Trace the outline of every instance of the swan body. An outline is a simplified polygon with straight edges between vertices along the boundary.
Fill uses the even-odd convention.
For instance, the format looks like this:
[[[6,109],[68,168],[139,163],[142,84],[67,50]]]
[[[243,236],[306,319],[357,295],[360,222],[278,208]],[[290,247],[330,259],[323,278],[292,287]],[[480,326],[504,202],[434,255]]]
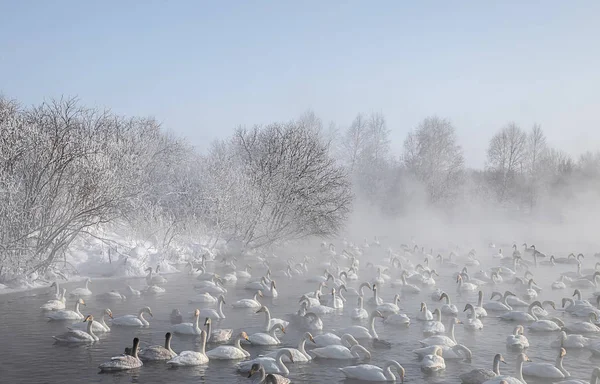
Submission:
[[[120,371],[133,369],[141,367],[143,363],[138,357],[138,352],[139,340],[136,336],[133,341],[133,347],[130,354],[125,354],[113,357],[112,357],[110,361],[101,364],[98,368],[102,371]]]
[[[270,357],[276,359],[278,354],[280,350],[287,349],[291,353],[293,357],[293,362],[285,353],[282,357],[282,361],[287,363],[294,362],[308,362],[313,358],[308,354],[305,349],[305,343],[308,341],[315,343],[314,339],[311,333],[305,332],[299,343],[298,348],[283,348],[275,350],[263,356]],[[314,351],[315,349],[311,350]]]
[[[285,356],[293,363],[294,361],[292,352],[288,348],[284,348],[278,351],[275,358],[272,357],[262,356],[249,361],[240,362],[237,366],[237,370],[241,372],[250,372],[254,364],[259,364],[263,366],[266,373],[276,374],[289,375],[289,369],[285,365],[283,361],[283,356]]]
[[[139,358],[143,361],[160,361],[169,360],[173,358],[178,355],[170,348],[170,343],[172,336],[171,332],[167,332],[165,336],[165,346],[155,345],[147,347],[139,351]]]
[[[200,309],[196,309],[194,313],[194,323],[182,323],[176,324],[172,326],[172,331],[177,334],[200,335],[202,331],[199,326]]]
[[[213,349],[206,352],[206,354],[210,359],[223,360],[233,360],[244,359],[250,356],[250,354],[242,348],[240,343],[242,339],[248,340],[248,336],[244,331],[237,337],[233,346],[225,345],[219,346]]]
[[[189,350],[180,352],[178,355],[167,361],[167,364],[171,366],[196,366],[208,363],[209,359],[205,352],[207,334],[203,329],[200,336],[201,339],[200,352],[192,351]]]
[[[340,345],[331,345],[326,347],[313,349],[311,353],[315,355],[315,358],[326,359],[338,359],[342,360],[359,359],[361,358],[360,352],[364,353],[364,359],[370,359],[371,355],[367,349],[360,345],[356,344],[348,348],[344,346]]]
[[[225,303],[224,296],[220,295],[218,299],[217,309],[213,309],[211,308],[207,309],[203,309],[199,312],[201,317],[208,317],[214,320],[225,319],[225,316],[223,310],[223,306]]]
[[[559,355],[555,364],[547,363],[530,363],[523,366],[522,371],[524,375],[529,376],[548,379],[560,379],[570,375],[562,367],[562,362],[563,358],[566,354],[566,350],[562,347],[559,352]]]
[[[85,287],[84,287],[77,288],[70,292],[70,296],[77,297],[82,297],[91,296],[92,294],[91,290],[89,290],[89,284],[91,283],[91,279],[87,278],[85,283]]]
[[[99,333],[110,332],[110,327],[106,323],[103,316],[108,315],[111,319],[113,316],[111,309],[105,309],[101,318],[99,322],[94,320],[92,323],[92,332]],[[79,323],[79,322],[67,328],[74,330],[83,330],[87,328],[87,324],[85,322]]]
[[[222,343],[226,342],[230,340],[233,333],[233,329],[212,329],[212,318],[207,317],[204,324],[206,327],[207,338],[207,342],[216,343]]]
[[[94,333],[92,328],[93,322],[93,316],[89,315],[85,318],[84,322],[87,323],[87,327],[86,331],[78,330],[70,330],[62,335],[56,336],[52,336],[56,341],[70,343],[88,343],[98,341],[99,339]]]
[[[528,357],[522,352],[517,358],[517,377],[515,377],[504,375],[499,375],[491,379],[485,381],[483,384],[524,384],[526,383],[523,377],[522,369],[523,367],[523,362],[530,361]]]
[[[255,333],[249,336],[249,341],[254,345],[277,345],[281,344],[281,342],[276,335],[275,331],[279,330],[285,334],[285,328],[280,324],[278,323],[273,325],[268,333]]]
[[[378,318],[383,318],[383,315],[377,311],[373,311],[369,318],[370,330],[365,327],[356,325],[345,328],[339,332],[345,334],[349,334],[358,339],[366,339],[379,338],[376,332],[374,326],[375,318],[380,317]]]
[[[433,345],[416,349],[412,351],[420,357],[418,358],[423,358],[424,356],[434,354],[437,348],[441,348],[442,352],[442,357],[447,360],[449,359],[452,360],[464,359],[468,361],[472,360],[472,352],[468,348],[463,345],[458,344],[452,347]]]
[[[428,355],[424,356],[421,362],[421,368],[424,372],[431,373],[440,371],[445,369],[446,367],[444,358],[442,356],[443,354],[441,346],[433,346],[433,353]]]
[[[86,305],[83,299],[79,298],[75,303],[75,307],[74,310],[68,310],[64,309],[62,310],[49,312],[46,317],[50,320],[80,320],[84,319],[84,317],[79,310],[79,305]]]
[[[356,320],[363,319],[367,319],[369,315],[367,311],[363,307],[363,300],[364,300],[362,296],[358,296],[358,302],[357,307],[353,309],[350,315],[351,319]]]
[[[346,378],[371,382],[375,382],[396,381],[396,376],[391,372],[391,367],[395,367],[397,370],[401,381],[404,382],[405,370],[401,365],[395,361],[389,361],[384,364],[383,368],[368,364],[363,364],[355,366],[350,366],[342,368],[339,368]]]
[[[523,335],[524,329],[522,325],[518,325],[514,330],[512,335],[509,335],[506,340],[506,344],[508,348],[515,349],[524,349],[529,347],[529,343],[527,338]]]
[[[590,343],[590,339],[578,334],[573,334],[567,335],[565,331],[561,331],[559,336],[556,340],[552,341],[550,345],[554,348],[561,347],[568,349],[579,349],[587,347]]]
[[[446,346],[452,347],[457,344],[454,333],[455,324],[461,324],[462,322],[455,318],[450,322],[450,333],[449,331],[450,336],[440,335],[434,335],[427,338],[419,341],[423,346],[433,346],[431,345]]]
[[[53,299],[49,300],[39,308],[43,310],[44,311],[55,311],[65,309],[66,300],[65,296],[66,292],[66,288],[61,288],[61,292],[58,298]]]
[[[242,299],[235,302],[231,305],[235,308],[260,308],[262,304],[258,301],[258,297],[263,297],[262,291],[260,290],[259,289],[252,299]]]
[[[273,325],[276,324],[281,324],[284,328],[288,326],[290,322],[277,318],[271,318],[271,315],[269,310],[267,307],[263,305],[254,313],[260,313],[264,312],[265,314],[265,320],[264,331],[269,332]]]
[[[143,327],[149,327],[149,322],[143,317],[144,313],[149,314],[152,318],[152,310],[148,307],[142,307],[137,315],[126,315],[114,318],[112,324],[114,326],[122,326]]]
[[[480,384],[497,376],[500,375],[499,366],[499,362],[506,364],[502,355],[497,353],[494,358],[492,370],[486,369],[476,369],[466,373],[460,375],[459,377],[463,384]]]

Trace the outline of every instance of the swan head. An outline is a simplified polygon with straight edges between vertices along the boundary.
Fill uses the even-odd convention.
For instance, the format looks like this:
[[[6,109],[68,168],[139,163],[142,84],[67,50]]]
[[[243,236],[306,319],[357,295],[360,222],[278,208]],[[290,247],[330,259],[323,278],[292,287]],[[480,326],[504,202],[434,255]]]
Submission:
[[[305,339],[307,339],[307,340],[312,342],[312,343],[316,344],[316,340],[315,342],[313,335],[309,332],[306,332],[304,335]]]
[[[151,307],[143,307],[140,312],[144,313],[144,312],[148,314],[152,317],[153,317],[153,314],[150,308]]]
[[[244,330],[243,332],[241,332],[239,336],[241,340],[242,339],[243,339],[251,343],[247,334]]]
[[[85,301],[81,298],[79,298],[77,302],[78,304],[86,306],[86,305]]]
[[[205,326],[211,324],[212,322],[211,318],[210,317],[206,317],[205,320],[204,324]]]
[[[565,356],[566,356],[567,352],[566,352],[565,348],[561,347],[559,353],[559,357],[562,358]]]
[[[441,347],[436,345],[434,349],[432,354],[441,357],[443,356],[443,351]]]
[[[522,353],[518,356],[517,360],[523,362],[531,362],[530,358],[524,353]]]
[[[462,281],[463,279],[462,275],[460,274],[458,274],[457,277],[456,282],[458,283]]]
[[[446,292],[442,292],[442,293],[439,298],[438,301],[440,301],[444,299],[444,298],[449,299],[449,298]]]
[[[466,310],[470,310],[474,311],[474,308],[472,304],[468,303],[467,302],[463,311],[464,312],[468,311]]]
[[[218,299],[218,301],[223,302],[221,303],[226,304],[225,300],[223,295],[220,295]]]
[[[376,317],[383,318],[384,318],[383,314],[379,311],[375,310],[376,311],[373,311],[371,315],[374,319]]]
[[[276,289],[276,285],[275,280],[271,280],[271,287],[274,289]]]
[[[93,315],[89,314],[91,315],[87,315],[84,319],[83,322],[93,322],[94,318],[93,319]]]
[[[262,290],[258,290],[257,293],[258,297],[264,297]]]
[[[104,314],[108,315],[111,319],[113,318],[113,314],[111,310],[107,308],[104,310]]]
[[[496,360],[505,364],[507,364],[502,354],[501,355],[500,353],[495,355],[494,359],[496,362]]]
[[[200,314],[200,310],[199,309],[195,309],[194,313],[194,317],[199,317]]]

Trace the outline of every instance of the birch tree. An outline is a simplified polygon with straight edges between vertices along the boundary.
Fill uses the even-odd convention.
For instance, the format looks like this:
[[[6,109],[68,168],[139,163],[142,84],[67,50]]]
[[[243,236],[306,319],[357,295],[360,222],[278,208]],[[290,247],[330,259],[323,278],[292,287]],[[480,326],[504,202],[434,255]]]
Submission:
[[[490,141],[487,153],[487,168],[492,174],[494,186],[497,190],[499,202],[504,202],[507,198],[510,191],[516,187],[516,176],[522,172],[527,153],[527,136],[525,132],[514,123],[511,122],[494,135]]]

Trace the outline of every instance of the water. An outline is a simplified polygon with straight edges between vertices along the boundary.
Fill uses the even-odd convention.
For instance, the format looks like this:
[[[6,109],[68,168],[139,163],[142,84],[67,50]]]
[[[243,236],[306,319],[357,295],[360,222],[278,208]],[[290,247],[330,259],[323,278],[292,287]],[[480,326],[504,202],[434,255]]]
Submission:
[[[95,279],[90,287],[95,296],[86,298],[87,307],[82,307],[82,314],[92,314],[98,318],[104,308],[109,307],[115,315],[136,314],[141,307],[150,306],[154,314],[147,329],[112,327],[111,332],[99,335],[100,341],[90,345],[70,345],[55,343],[51,336],[63,333],[68,322],[47,322],[39,308],[48,298],[43,290],[5,295],[0,295],[0,337],[3,341],[0,359],[0,382],[57,383],[163,383],[167,382],[188,383],[247,383],[251,381],[235,371],[236,361],[211,361],[207,366],[170,368],[164,363],[146,363],[142,368],[130,372],[103,374],[97,368],[99,364],[122,352],[132,341],[133,337],[139,337],[143,345],[164,344],[164,333],[170,330],[170,314],[173,308],[179,308],[188,322],[190,312],[201,305],[187,303],[195,294],[193,288],[197,278],[183,274],[167,275],[166,293],[152,297],[131,298],[121,302],[107,302],[96,299],[95,295],[114,289],[124,292],[127,284],[140,289],[145,285],[144,279],[112,280]],[[399,328],[382,324],[380,319],[376,319],[376,329],[380,338],[392,343],[391,349],[366,345],[373,355],[369,363],[381,366],[386,360],[394,359],[405,367],[407,383],[461,383],[457,375],[481,367],[491,368],[493,356],[502,352],[508,364],[501,366],[501,373],[514,375],[517,352],[506,351],[505,340],[516,324],[495,318],[493,313],[483,320],[484,330],[476,332],[467,332],[459,324],[455,331],[458,342],[467,346],[473,353],[473,361],[446,361],[447,369],[439,375],[427,375],[421,372],[418,360],[411,350],[419,347],[418,340],[424,338],[421,330],[422,324],[415,318],[421,301],[426,302],[431,310],[440,305],[432,301],[429,289],[425,289],[418,295],[403,295],[399,306],[411,317],[412,323],[408,328]],[[254,310],[232,309],[229,304],[239,299],[251,297],[254,293],[243,289],[245,281],[239,280],[236,286],[229,286],[225,311],[226,319],[214,324],[214,328],[233,328],[235,332],[243,329],[249,334],[262,331],[264,313],[254,314]],[[290,365],[290,379],[295,383],[343,382],[343,376],[336,368],[353,364],[351,362],[323,360]],[[278,279],[279,299],[263,299],[274,317],[284,318],[297,311],[299,294],[315,290],[316,284],[305,282],[306,276],[291,280]],[[531,346],[526,354],[535,362],[554,362],[557,352],[549,344],[557,337],[557,333],[532,333],[525,330]],[[599,361],[590,359],[590,352],[569,350],[563,364],[573,377],[588,380],[593,367],[600,365]],[[447,290],[460,312],[467,302],[476,303],[476,294],[458,296],[451,269],[446,268],[437,280],[438,286]],[[355,324],[348,315],[357,300],[349,296],[343,314],[322,316],[326,331]],[[195,338],[174,335],[171,347],[176,351],[199,349]],[[296,347],[303,332],[290,326],[281,338],[284,346]],[[571,289],[558,293],[552,291],[545,285],[539,299],[554,299],[559,303],[560,296],[570,296]],[[392,300],[396,290],[387,285],[379,290],[386,303]],[[559,267],[533,270],[537,276],[558,275]],[[363,281],[374,276],[373,272],[362,270],[360,280],[349,284],[356,288]],[[245,347],[254,356],[278,347]],[[83,284],[64,284],[68,291]],[[527,383],[548,383],[543,380],[527,379]],[[564,315],[567,323],[581,320]],[[485,300],[490,296],[491,288],[484,288]],[[551,311],[552,316],[562,317],[562,313]],[[68,299],[67,307],[72,308],[74,300]],[[493,289],[504,291],[508,285]],[[371,294],[365,289],[365,297]],[[259,276],[255,271],[253,280]],[[459,318],[466,319],[461,312]]]

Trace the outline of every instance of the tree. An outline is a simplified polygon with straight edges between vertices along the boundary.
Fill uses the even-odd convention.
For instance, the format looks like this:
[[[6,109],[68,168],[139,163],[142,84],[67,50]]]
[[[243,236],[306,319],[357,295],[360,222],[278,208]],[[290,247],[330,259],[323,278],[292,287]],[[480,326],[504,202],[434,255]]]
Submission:
[[[406,167],[427,189],[429,200],[433,203],[453,201],[457,197],[458,189],[463,179],[464,165],[464,160],[462,149],[457,143],[455,129],[448,120],[434,116],[425,119],[412,131],[408,135],[404,143],[404,150],[403,159]]]
[[[367,122],[363,114],[358,114],[346,132],[341,143],[341,148],[343,155],[343,159],[352,174],[354,171],[359,161],[367,146],[368,140],[368,127]]]
[[[521,173],[526,158],[527,142],[527,136],[525,132],[514,123],[511,122],[494,135],[490,141],[487,153],[487,167],[492,173],[493,181],[498,192],[498,198],[501,203],[505,200],[510,189],[514,188],[516,184],[516,175]]]
[[[528,184],[527,198],[530,209],[533,209],[539,194],[542,182],[543,172],[542,166],[545,161],[544,158],[546,154],[546,138],[539,124],[534,124],[527,138],[527,162]]]

